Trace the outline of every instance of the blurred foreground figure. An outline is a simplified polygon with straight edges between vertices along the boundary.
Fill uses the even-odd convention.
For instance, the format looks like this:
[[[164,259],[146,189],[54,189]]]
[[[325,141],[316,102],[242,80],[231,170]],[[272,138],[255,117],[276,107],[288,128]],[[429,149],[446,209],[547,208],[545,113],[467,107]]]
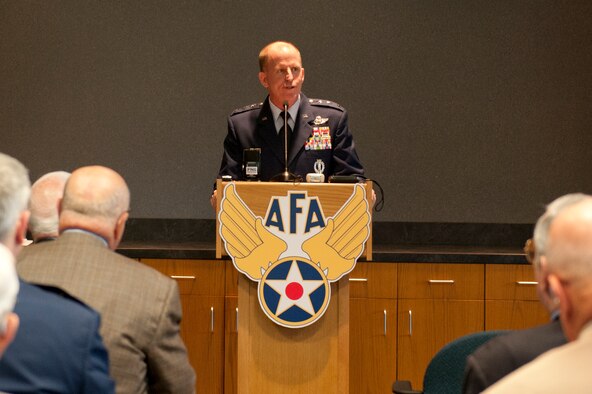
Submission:
[[[115,380],[117,393],[194,393],[195,375],[189,363],[185,347],[179,333],[181,317],[181,307],[178,289],[175,281],[136,261],[114,252],[122,239],[129,210],[130,194],[126,182],[118,173],[106,167],[91,166],[81,168],[73,172],[66,185],[63,198],[60,205],[59,238],[55,241],[29,246],[26,254],[17,266],[20,275],[32,282],[58,286],[79,298],[100,312],[104,322],[101,331],[110,356],[112,374]]]

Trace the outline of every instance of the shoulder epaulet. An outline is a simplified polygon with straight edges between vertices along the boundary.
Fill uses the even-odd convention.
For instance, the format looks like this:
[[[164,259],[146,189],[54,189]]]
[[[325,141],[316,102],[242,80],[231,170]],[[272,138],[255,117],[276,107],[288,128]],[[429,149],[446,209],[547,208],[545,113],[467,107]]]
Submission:
[[[346,110],[342,106],[335,102],[327,100],[319,99],[308,99],[310,105],[317,106],[329,107],[337,109],[342,111]]]
[[[263,106],[263,102],[259,102],[261,103],[257,103],[249,105],[239,108],[235,109],[231,114],[231,116],[237,114],[244,112],[261,108]]]

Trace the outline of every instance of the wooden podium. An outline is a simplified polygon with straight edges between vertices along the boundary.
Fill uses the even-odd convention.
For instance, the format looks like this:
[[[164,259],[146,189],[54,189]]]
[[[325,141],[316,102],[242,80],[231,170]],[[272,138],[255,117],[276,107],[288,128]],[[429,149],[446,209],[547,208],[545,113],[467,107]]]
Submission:
[[[308,326],[294,329],[278,325],[263,312],[258,299],[258,283],[240,273],[238,283],[238,374],[237,390],[239,394],[286,393],[349,393],[349,288],[347,275],[331,284],[331,299],[326,311],[320,319]],[[234,182],[238,195],[257,217],[265,217],[271,196],[283,196],[289,191],[306,191],[309,196],[318,196],[325,216],[332,217],[350,197],[354,189],[354,184],[334,184]],[[217,214],[216,253],[218,259],[226,255],[220,234]],[[372,245],[370,234],[366,242],[363,257],[371,261]],[[226,183],[218,182],[218,211]],[[372,185],[368,182],[365,186],[366,195],[370,197]]]

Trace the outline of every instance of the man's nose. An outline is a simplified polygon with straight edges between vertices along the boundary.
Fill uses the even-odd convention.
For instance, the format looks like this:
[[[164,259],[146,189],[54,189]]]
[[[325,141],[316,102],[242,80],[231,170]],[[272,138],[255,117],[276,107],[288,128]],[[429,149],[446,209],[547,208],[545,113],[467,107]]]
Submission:
[[[292,69],[287,69],[286,74],[285,73],[286,80],[292,80],[293,78],[293,74],[291,70]]]

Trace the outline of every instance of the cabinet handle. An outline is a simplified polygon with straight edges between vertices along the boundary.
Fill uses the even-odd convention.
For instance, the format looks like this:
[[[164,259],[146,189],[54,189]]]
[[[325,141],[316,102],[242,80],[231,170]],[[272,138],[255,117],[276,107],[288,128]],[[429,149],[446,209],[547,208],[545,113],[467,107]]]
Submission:
[[[410,310],[408,311],[409,317],[409,336],[412,336],[413,323],[412,322],[412,311]]]
[[[366,278],[349,278],[349,281],[352,282],[366,282],[369,280]]]
[[[175,275],[171,275],[170,277],[174,279],[186,279],[195,280],[196,277],[195,276],[191,276]]]
[[[427,281],[431,284],[453,284],[456,282],[453,280],[437,280],[431,279]]]
[[[237,333],[238,332],[239,322],[239,311],[238,306],[237,308],[235,308],[236,319],[236,323],[235,327]]]
[[[538,285],[538,282],[536,281],[517,281],[516,283],[519,285]]]
[[[384,336],[388,335],[387,334],[387,313],[386,309],[383,311],[384,315]]]
[[[211,307],[210,312],[210,332],[213,333],[214,331],[214,307]]]

